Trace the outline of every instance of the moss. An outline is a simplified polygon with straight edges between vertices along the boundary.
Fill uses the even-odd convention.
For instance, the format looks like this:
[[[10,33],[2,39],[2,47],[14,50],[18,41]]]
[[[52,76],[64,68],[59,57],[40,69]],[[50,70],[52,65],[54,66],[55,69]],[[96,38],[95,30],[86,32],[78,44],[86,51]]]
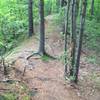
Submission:
[[[12,93],[7,93],[0,95],[0,100],[16,100],[16,96]]]
[[[25,96],[21,99],[24,100],[30,100],[30,96]]]
[[[48,62],[50,59],[50,57],[49,57],[45,55],[41,57],[42,60]]]

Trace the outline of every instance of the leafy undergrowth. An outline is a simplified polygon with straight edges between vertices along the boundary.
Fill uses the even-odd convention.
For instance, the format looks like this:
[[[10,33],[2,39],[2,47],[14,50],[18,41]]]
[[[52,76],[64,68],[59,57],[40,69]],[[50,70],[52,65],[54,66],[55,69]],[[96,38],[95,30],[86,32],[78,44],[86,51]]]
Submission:
[[[100,49],[100,45],[99,47],[100,43],[100,26],[99,28],[100,24],[99,22],[96,21],[98,20],[93,19],[91,20],[87,19],[86,22],[85,30],[86,28],[85,33],[86,36],[85,37],[86,47],[88,47],[88,49],[92,49],[96,51],[99,51]]]
[[[0,100],[30,100],[30,91],[26,85],[24,83],[11,80],[8,82],[1,82],[0,85]]]

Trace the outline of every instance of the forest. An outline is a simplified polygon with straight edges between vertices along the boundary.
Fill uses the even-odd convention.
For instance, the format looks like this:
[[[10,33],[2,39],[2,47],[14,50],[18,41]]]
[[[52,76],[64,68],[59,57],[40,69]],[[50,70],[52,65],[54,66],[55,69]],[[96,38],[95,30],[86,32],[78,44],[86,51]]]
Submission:
[[[0,3],[0,100],[100,100],[100,0],[1,0]]]

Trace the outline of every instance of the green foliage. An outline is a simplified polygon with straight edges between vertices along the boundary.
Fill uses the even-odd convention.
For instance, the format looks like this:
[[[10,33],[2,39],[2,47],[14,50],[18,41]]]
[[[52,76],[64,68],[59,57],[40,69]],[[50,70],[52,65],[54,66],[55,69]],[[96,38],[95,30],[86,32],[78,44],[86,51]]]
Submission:
[[[18,100],[19,97],[20,99],[21,100],[30,100],[31,95],[29,95],[29,91],[30,92],[28,87],[23,83],[14,81],[15,80],[10,80],[8,84],[8,82],[4,85],[7,85],[8,88],[9,86],[9,92],[2,92],[2,94],[0,96],[0,100]],[[6,87],[7,86],[5,86],[5,87]],[[17,87],[16,88],[16,86],[17,86]],[[13,92],[12,93],[12,91],[13,91]]]
[[[57,4],[57,0],[45,0],[45,15],[49,15],[53,13],[57,13],[58,12],[60,7],[59,8],[59,4]]]
[[[100,22],[100,0],[94,0],[94,16],[91,16],[91,12],[90,14],[91,8],[91,1],[93,0],[88,0],[88,4],[87,13],[89,18],[91,19],[91,18],[95,19]]]
[[[30,100],[30,97],[29,96],[25,96],[21,99],[24,100]]]
[[[100,73],[99,72],[97,73],[93,72],[90,76],[90,78],[93,82],[96,89],[99,90],[100,90]]]
[[[95,64],[97,63],[97,59],[95,55],[91,56],[90,56],[85,59],[90,63]]]
[[[50,59],[48,56],[44,55],[40,57],[42,58],[41,59],[44,61],[48,62]]]
[[[5,55],[6,49],[5,45],[1,42],[0,43],[0,56],[3,56],[4,53]]]
[[[85,30],[86,28],[85,34],[86,38],[85,36],[86,46],[95,50],[99,50],[100,48],[99,44],[100,40],[99,41],[100,37],[100,23],[96,22],[98,21],[94,19],[92,20],[88,20],[87,18],[86,22],[86,26]]]
[[[27,32],[27,27],[28,23],[27,18],[27,5],[26,5],[24,0],[21,1],[17,0],[4,0],[6,1],[1,1],[0,4],[1,2],[0,11],[0,27],[1,25],[0,30],[0,39],[6,46],[7,44],[8,49],[10,49],[16,46],[15,44],[20,40],[18,38],[22,36],[23,33],[25,35]]]
[[[0,2],[0,42],[1,42],[7,46],[8,50],[12,49],[12,48],[16,47],[16,44],[18,44],[19,40],[23,39],[23,38],[28,32],[28,1],[26,0],[3,0],[1,1]],[[56,12],[57,10],[56,0],[45,0],[45,15],[51,14],[52,12]],[[34,20],[35,24],[39,23],[39,1],[37,0],[35,0],[33,4]]]
[[[65,79],[68,81],[73,82],[75,81],[75,76],[74,75],[73,76],[69,76],[67,77],[66,75]]]
[[[59,9],[59,13],[57,13],[54,17],[54,19],[57,25],[58,24],[63,25],[64,24],[65,12],[65,7]]]
[[[70,76],[69,80],[70,78],[70,81],[73,81],[71,82],[75,81],[75,76]]]
[[[16,96],[12,93],[6,93],[2,95],[0,95],[0,100],[16,100]]]

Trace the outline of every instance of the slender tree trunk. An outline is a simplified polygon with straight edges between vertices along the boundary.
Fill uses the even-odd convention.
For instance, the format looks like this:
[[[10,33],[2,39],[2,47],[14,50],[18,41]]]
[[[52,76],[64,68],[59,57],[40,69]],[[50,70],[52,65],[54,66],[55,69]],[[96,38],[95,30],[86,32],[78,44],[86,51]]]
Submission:
[[[60,0],[56,0],[57,12],[59,12],[60,6]]]
[[[46,53],[45,48],[45,25],[44,12],[44,0],[39,0],[40,5],[39,6],[40,22],[40,42],[39,40],[40,44],[39,42],[39,48],[38,52],[34,53],[31,55],[27,57],[27,60],[33,56],[36,55],[40,55],[41,56],[45,55],[53,59],[55,59],[55,57],[53,57],[50,55]]]
[[[61,7],[65,6],[64,5],[64,0],[61,0]]]
[[[91,14],[93,17],[94,13],[94,0],[92,0],[91,3]]]
[[[41,54],[45,54],[45,30],[44,17],[44,0],[40,0],[40,42],[39,51]]]
[[[50,8],[48,14],[50,15],[52,12],[52,1],[48,1],[50,2]]]
[[[28,8],[29,18],[29,37],[30,37],[34,34],[33,21],[33,1],[31,0],[29,0]]]
[[[70,4],[70,0],[67,0],[67,4],[65,16],[65,43],[64,47],[65,55],[65,78],[67,75],[67,42],[68,30],[69,17],[69,10]]]
[[[80,1],[80,6],[79,13],[81,17],[82,9],[83,1],[81,0]]]
[[[72,46],[71,57],[72,59],[71,64],[72,62],[71,67],[72,67],[70,71],[70,75],[73,76],[74,72],[75,65],[76,51],[76,0],[72,0],[71,14],[71,28],[72,40],[71,44]]]
[[[79,8],[80,0],[76,0],[76,3],[77,7],[76,5],[77,11],[76,16],[78,16],[79,12]]]
[[[61,0],[60,2],[62,3],[60,3],[62,8],[63,7],[66,5],[67,5],[67,1],[65,0]]]
[[[84,30],[85,20],[86,14],[87,0],[83,0],[83,4],[81,16],[80,28],[80,32],[79,36],[80,34],[79,39],[78,51],[77,55],[76,68],[75,79],[76,84],[78,80],[79,67],[80,65],[80,59],[82,47],[82,43]]]
[[[6,59],[2,58],[3,62],[4,71],[4,75],[7,75],[7,66],[5,64],[5,60]]]

